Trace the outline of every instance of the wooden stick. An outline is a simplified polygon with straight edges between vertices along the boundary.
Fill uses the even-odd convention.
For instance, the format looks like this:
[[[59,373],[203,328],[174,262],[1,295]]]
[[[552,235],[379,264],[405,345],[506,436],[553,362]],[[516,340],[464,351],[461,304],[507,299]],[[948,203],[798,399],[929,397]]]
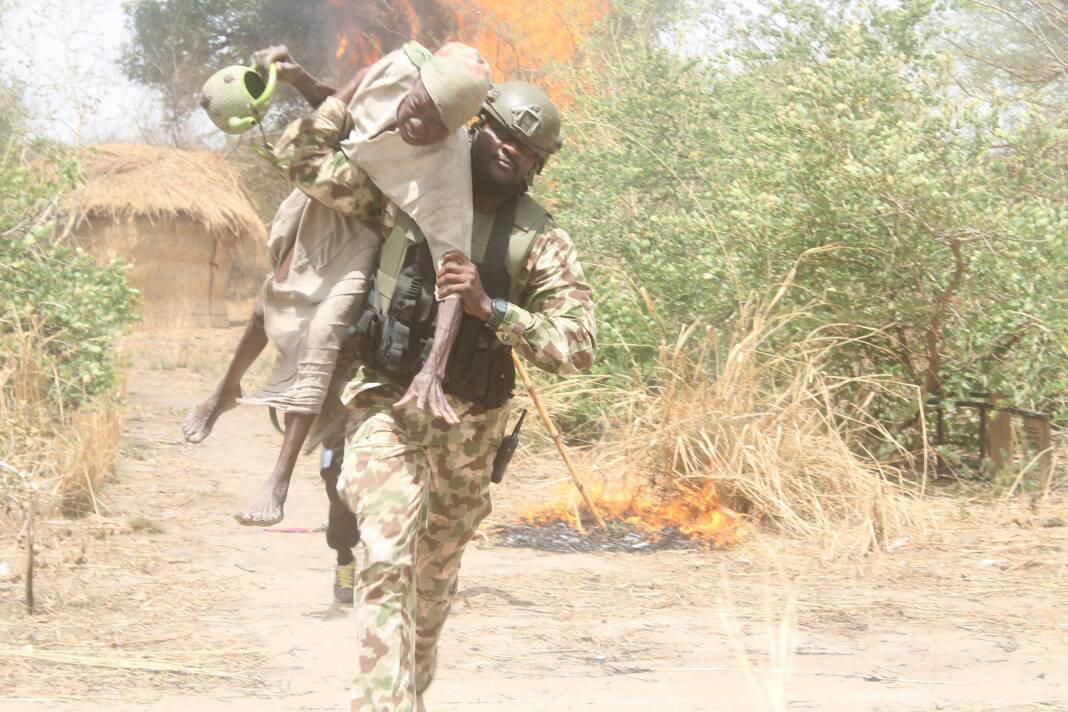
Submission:
[[[35,515],[36,503],[36,490],[31,488],[31,493],[28,512],[26,541],[27,549],[27,555],[25,581],[25,605],[29,615],[33,615],[35,611],[34,580]]]
[[[537,391],[530,379],[515,350],[512,350],[512,356],[516,370],[529,394],[535,407],[539,414],[547,431],[554,442],[566,466],[574,484],[591,513],[597,526],[605,528],[605,522],[579,477],[560,434],[554,425],[551,418],[544,407]]]

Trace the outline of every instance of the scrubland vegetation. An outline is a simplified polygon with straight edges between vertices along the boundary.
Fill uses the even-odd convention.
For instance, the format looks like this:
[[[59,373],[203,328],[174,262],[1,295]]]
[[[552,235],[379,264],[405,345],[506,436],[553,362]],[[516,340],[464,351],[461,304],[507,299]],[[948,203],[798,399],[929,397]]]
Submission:
[[[79,184],[79,166],[73,154],[62,147],[30,141],[16,132],[5,135],[0,165],[0,266],[4,287],[0,295],[0,473],[0,494],[4,500],[2,513],[20,523],[35,492],[43,511],[57,505],[70,515],[95,509],[95,489],[114,466],[119,440],[118,398],[123,375],[115,343],[136,317],[136,292],[128,287],[121,262],[98,267],[90,255],[66,245],[66,234],[76,216],[69,214],[65,201]]]

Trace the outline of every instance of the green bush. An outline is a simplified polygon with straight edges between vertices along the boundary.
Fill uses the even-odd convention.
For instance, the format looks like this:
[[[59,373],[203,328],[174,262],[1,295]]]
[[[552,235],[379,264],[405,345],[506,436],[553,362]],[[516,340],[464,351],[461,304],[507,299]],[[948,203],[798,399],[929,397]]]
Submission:
[[[817,335],[842,341],[828,365],[835,375],[884,374],[922,389],[960,393],[975,387],[1007,393],[1016,403],[1068,415],[1068,317],[1065,266],[1068,257],[1064,119],[1021,103],[992,103],[971,98],[955,84],[953,59],[935,51],[946,31],[942,9],[929,2],[853,4],[786,0],[769,4],[766,16],[704,57],[684,56],[677,48],[691,43],[607,32],[572,79],[577,98],[566,118],[568,144],[553,164],[546,192],[560,223],[575,234],[597,288],[601,345],[598,369],[605,373],[651,372],[658,344],[694,321],[724,328],[740,304],[773,294],[801,255],[796,282],[778,308],[800,314],[774,336],[781,348]],[[886,420],[910,416],[898,401],[877,399],[871,406]]]
[[[0,158],[0,273],[5,288],[0,293],[0,345],[7,349],[12,333],[38,332],[44,340],[42,371],[53,375],[53,397],[60,406],[76,406],[85,399],[116,386],[119,374],[113,343],[136,318],[137,291],[129,287],[121,260],[98,268],[93,258],[81,250],[64,246],[56,230],[64,197],[77,186],[80,176],[76,156],[57,146],[34,145],[32,161],[27,159],[28,151],[12,138]]]

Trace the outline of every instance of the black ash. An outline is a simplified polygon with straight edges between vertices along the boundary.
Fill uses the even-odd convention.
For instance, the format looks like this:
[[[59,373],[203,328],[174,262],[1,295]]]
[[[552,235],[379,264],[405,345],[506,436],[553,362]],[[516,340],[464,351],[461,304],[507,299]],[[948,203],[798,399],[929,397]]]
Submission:
[[[675,550],[707,547],[709,543],[690,540],[675,527],[669,527],[653,534],[620,521],[608,521],[605,529],[592,526],[583,534],[565,522],[553,522],[541,524],[518,524],[500,525],[494,530],[495,542],[501,546],[519,548],[530,548],[543,551],[564,552],[612,551],[636,553],[651,551]]]

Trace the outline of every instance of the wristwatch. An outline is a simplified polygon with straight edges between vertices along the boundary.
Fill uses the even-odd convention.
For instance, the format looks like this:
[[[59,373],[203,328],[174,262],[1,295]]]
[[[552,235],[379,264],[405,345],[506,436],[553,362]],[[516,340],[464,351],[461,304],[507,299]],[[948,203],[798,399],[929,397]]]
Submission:
[[[491,302],[490,316],[485,320],[484,325],[492,331],[496,331],[502,322],[508,310],[509,302],[502,298],[494,298]]]

